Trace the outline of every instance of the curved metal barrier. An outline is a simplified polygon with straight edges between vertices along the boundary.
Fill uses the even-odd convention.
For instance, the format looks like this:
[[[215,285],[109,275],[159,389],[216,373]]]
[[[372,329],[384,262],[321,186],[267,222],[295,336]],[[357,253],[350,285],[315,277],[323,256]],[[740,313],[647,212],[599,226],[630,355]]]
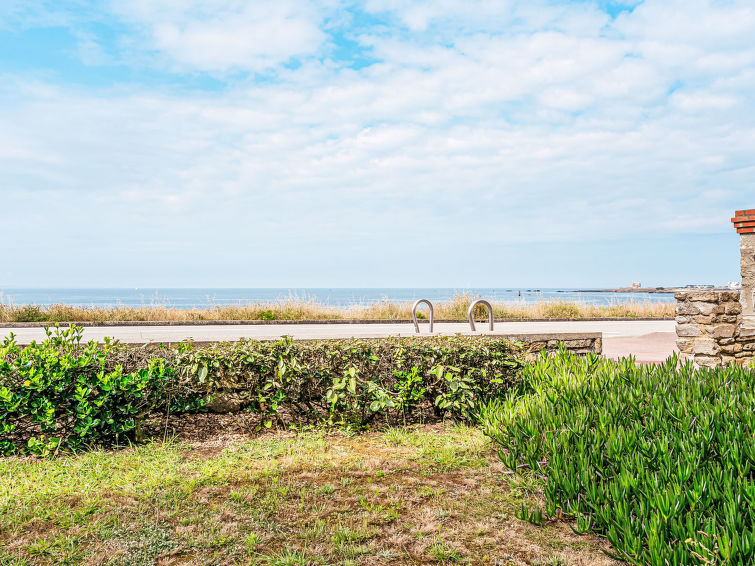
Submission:
[[[494,324],[493,309],[491,304],[487,300],[481,299],[473,301],[468,310],[468,320],[472,331],[475,333],[476,329],[473,316],[473,312],[476,305],[481,304],[485,305],[488,309],[489,323],[489,330],[493,332]]]
[[[427,304],[430,310],[429,327],[430,334],[433,332],[434,320],[434,309],[432,304],[429,300],[425,299],[419,299],[413,304],[412,311],[412,316],[416,334],[420,332],[417,316],[416,312],[418,307],[421,303]]]

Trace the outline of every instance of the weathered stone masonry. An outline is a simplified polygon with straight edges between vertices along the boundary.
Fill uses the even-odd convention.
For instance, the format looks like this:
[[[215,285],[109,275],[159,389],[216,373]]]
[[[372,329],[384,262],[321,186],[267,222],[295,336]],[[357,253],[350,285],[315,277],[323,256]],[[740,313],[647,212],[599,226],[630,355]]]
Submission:
[[[705,367],[717,367],[723,365],[749,363],[755,354],[755,336],[747,337],[741,335],[742,323],[742,306],[739,300],[740,293],[735,291],[716,292],[712,291],[685,291],[674,294],[677,300],[676,313],[677,344],[681,353],[682,360],[692,359],[697,365]]]
[[[698,366],[709,367],[734,364],[749,364],[755,356],[755,209],[737,212],[732,220],[740,236],[742,286],[741,293],[736,291],[685,291],[676,293],[676,321],[677,343],[683,360],[692,359]]]

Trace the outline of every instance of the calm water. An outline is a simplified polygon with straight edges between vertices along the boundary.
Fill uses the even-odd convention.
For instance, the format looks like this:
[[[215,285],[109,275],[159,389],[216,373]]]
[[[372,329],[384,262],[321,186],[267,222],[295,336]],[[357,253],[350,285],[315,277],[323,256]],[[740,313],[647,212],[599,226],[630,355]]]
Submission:
[[[425,297],[434,302],[448,301],[456,294],[465,292],[491,300],[530,303],[553,299],[599,305],[607,305],[633,301],[674,302],[673,294],[580,292],[574,289],[557,289],[553,288],[531,289],[484,288],[470,289],[444,288],[250,288],[243,289],[221,288],[56,289],[33,289],[7,288],[0,290],[0,303],[48,305],[59,303],[89,306],[166,306],[176,308],[200,308],[217,305],[273,302],[286,299],[307,300],[334,306],[365,305],[385,300],[395,302],[406,302]]]

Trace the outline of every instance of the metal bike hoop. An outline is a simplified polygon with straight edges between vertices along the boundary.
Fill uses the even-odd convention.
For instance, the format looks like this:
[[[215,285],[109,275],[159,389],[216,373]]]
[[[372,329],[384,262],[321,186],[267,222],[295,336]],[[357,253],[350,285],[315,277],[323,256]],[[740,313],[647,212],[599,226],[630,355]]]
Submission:
[[[420,332],[417,316],[417,309],[420,304],[423,303],[427,304],[430,310],[429,327],[430,334],[433,332],[434,322],[434,309],[432,304],[429,300],[425,299],[419,299],[413,304],[412,311],[412,317],[416,333]]]
[[[493,309],[491,303],[486,300],[482,299],[477,299],[470,304],[468,311],[468,319],[472,332],[476,331],[473,314],[474,309],[476,305],[481,304],[487,307],[489,320],[489,330],[493,331],[494,326],[494,322]]]

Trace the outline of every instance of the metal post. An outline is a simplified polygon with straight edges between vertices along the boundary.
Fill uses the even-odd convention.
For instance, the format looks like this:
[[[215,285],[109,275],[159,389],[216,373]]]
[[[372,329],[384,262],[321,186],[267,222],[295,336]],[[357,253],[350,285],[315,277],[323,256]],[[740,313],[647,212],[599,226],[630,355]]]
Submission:
[[[470,324],[471,329],[474,333],[476,331],[473,314],[474,309],[477,304],[481,304],[486,306],[488,310],[489,322],[489,330],[493,332],[494,324],[493,309],[491,304],[487,300],[481,299],[473,301],[468,310],[468,320]]]
[[[429,300],[425,299],[419,299],[413,304],[412,311],[412,316],[415,329],[415,332],[419,333],[420,331],[417,317],[416,313],[418,306],[422,303],[427,304],[430,310],[429,329],[430,333],[434,332],[433,331],[434,319],[434,309],[432,304]]]

